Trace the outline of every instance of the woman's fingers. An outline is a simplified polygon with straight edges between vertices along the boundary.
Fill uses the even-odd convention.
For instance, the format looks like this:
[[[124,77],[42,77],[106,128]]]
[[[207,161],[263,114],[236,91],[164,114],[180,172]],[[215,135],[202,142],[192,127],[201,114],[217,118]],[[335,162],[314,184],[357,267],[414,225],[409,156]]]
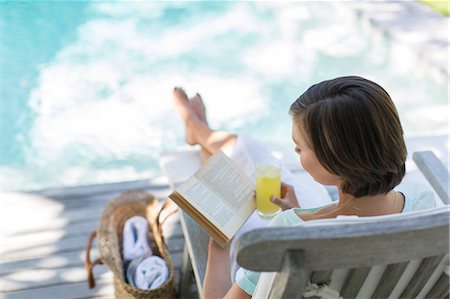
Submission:
[[[293,189],[292,185],[291,185],[281,182],[281,196],[282,198],[286,197],[287,194],[294,192]]]
[[[271,196],[270,198],[271,202],[277,205],[283,210],[289,209],[286,204],[284,200],[281,199],[274,196]]]
[[[277,197],[272,195],[270,198],[271,202],[277,205],[283,210],[291,209],[292,208],[297,207],[299,206],[296,198],[295,192],[292,186],[288,184],[281,182],[281,189],[280,198]],[[253,194],[253,200],[257,201],[256,200],[256,191],[254,191]]]
[[[278,198],[274,196],[271,196],[270,198],[271,202],[272,202],[280,207],[283,211],[289,209],[296,207],[297,207],[296,201],[295,204],[292,199],[289,197],[282,198]]]

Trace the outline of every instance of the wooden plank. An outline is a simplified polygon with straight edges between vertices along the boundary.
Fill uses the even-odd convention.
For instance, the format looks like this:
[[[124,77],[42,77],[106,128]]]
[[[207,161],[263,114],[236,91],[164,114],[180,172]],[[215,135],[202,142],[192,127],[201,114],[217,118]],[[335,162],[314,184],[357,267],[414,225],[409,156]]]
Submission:
[[[299,251],[286,251],[283,261],[283,265],[281,271],[276,274],[271,289],[270,289],[268,298],[278,299],[281,298],[290,299],[295,298],[299,298],[305,289],[310,278],[310,272],[305,267],[305,262],[303,253]]]
[[[24,236],[16,237],[11,239],[7,238],[3,249],[3,261],[8,262],[15,261],[19,259],[27,259],[52,254],[83,249],[87,241],[87,235],[95,229],[95,227],[85,232],[80,231],[76,233],[61,236],[62,231],[60,230],[38,233],[38,237],[33,234],[28,234]],[[180,222],[168,223],[164,225],[163,234],[167,242],[172,242],[171,239],[178,239],[183,237]]]
[[[87,236],[97,228],[98,224],[98,219],[93,221],[81,222],[75,223],[63,228],[59,228],[52,230],[47,230],[17,234],[6,236],[3,240],[5,245],[12,246],[20,247],[25,244],[38,244],[38,242],[43,243],[51,243],[65,237],[82,235]]]
[[[107,287],[112,290],[112,281],[108,278],[105,282],[105,276],[100,276],[96,275],[96,281],[97,285],[95,289],[91,290],[88,289],[86,284],[85,279],[79,282],[53,285],[49,285],[33,288],[28,287],[28,288],[21,290],[5,292],[2,288],[2,293],[9,298],[31,298],[36,299],[59,298],[63,299],[68,298],[90,298],[105,297],[107,298],[114,297],[112,291],[109,292],[105,292],[104,288]],[[180,269],[178,268],[175,272],[175,283],[177,286],[180,279]],[[179,254],[178,260],[181,260],[181,254]],[[65,273],[68,275],[72,277],[72,273]],[[84,270],[84,267],[79,269]],[[96,273],[99,271],[97,268]]]
[[[46,190],[28,191],[27,193],[40,195],[43,196],[55,198],[65,198],[65,199],[84,196],[87,194],[89,195],[105,193],[120,192],[124,190],[139,189],[144,189],[155,190],[159,189],[168,188],[168,182],[163,178],[162,177],[158,178],[115,183],[97,184],[80,186],[45,189]]]
[[[109,200],[105,200],[105,202],[99,202],[83,205],[77,208],[68,208],[59,202],[46,198],[28,198],[21,194],[13,197],[19,202],[23,203],[17,207],[6,206],[6,210],[1,211],[4,223],[9,223],[8,227],[5,224],[1,229],[5,237],[43,231],[43,230],[64,229],[73,224],[88,222],[98,223],[104,208]],[[23,215],[23,220],[19,222],[16,216],[19,212]],[[161,202],[167,200],[164,197]],[[25,215],[22,211],[26,211]]]
[[[433,152],[429,151],[424,151],[422,152],[417,152],[413,153],[413,159],[425,177],[427,179],[441,199],[445,204],[449,204],[450,199],[449,192],[449,173],[447,169],[443,163],[435,156]]]
[[[115,298],[114,294],[109,294],[111,295],[102,295],[96,296],[82,297],[78,297],[75,299],[115,299]]]
[[[16,213],[25,209],[36,208],[41,210],[45,210],[46,214],[51,215],[58,215],[63,211],[94,208],[104,208],[108,203],[121,194],[121,192],[116,193],[109,193],[105,194],[79,197],[68,200],[64,200],[64,198],[60,198],[56,199],[21,193],[7,193],[2,197],[5,198],[4,203],[7,211],[11,213]],[[150,191],[149,193],[154,195],[158,200],[161,203],[167,200],[167,196],[169,192],[169,188],[163,192],[154,193]]]
[[[111,193],[79,197],[68,200],[61,198],[53,199],[55,198],[45,197],[23,193],[4,193],[2,196],[2,201],[4,204],[7,211],[13,212],[31,208],[45,209],[48,213],[54,211],[53,214],[57,215],[62,211],[91,208],[89,207],[104,207],[111,201],[118,197],[122,192],[118,192],[116,193]],[[163,191],[158,191],[156,194],[150,190],[148,193],[154,195],[158,200],[161,203],[167,200],[170,189],[166,189]]]
[[[374,292],[371,296],[372,299],[384,298],[388,298],[391,293],[395,287],[400,278],[404,272],[409,263],[410,262],[404,262],[400,263],[391,264],[387,265],[382,277],[381,277],[379,282]]]
[[[76,231],[83,226],[85,230],[88,225],[92,228],[88,230],[94,230],[97,228],[102,211],[103,213],[104,205],[100,205],[94,208],[96,211],[88,213],[84,210],[70,209],[62,212],[48,213],[48,210],[43,211],[39,211],[39,215],[37,218],[33,215],[29,217],[26,223],[18,223],[2,229],[5,238],[8,238],[22,235],[40,233],[44,231],[46,232],[54,230],[62,230],[71,233],[72,231]],[[13,215],[18,215],[13,211],[7,209],[6,213]]]
[[[10,273],[27,269],[45,269],[64,268],[76,266],[83,266],[85,258],[85,251],[76,250],[78,251],[74,251],[54,254],[36,258],[26,259],[19,260],[11,262],[3,262],[0,271],[0,276]],[[91,254],[92,260],[100,256],[98,251],[95,247],[91,250]]]
[[[399,298],[415,298],[420,292],[428,280],[431,275],[436,269],[436,268],[444,257],[444,255],[440,255],[436,256],[430,257],[423,259],[423,260],[414,275],[411,279],[408,284],[405,288]]]
[[[330,283],[332,274],[333,271],[313,271],[311,275],[311,283],[318,284],[316,285],[327,284],[327,285]]]
[[[181,279],[179,287],[180,291],[180,298],[188,298],[190,295],[191,291],[191,287],[193,280],[192,281],[193,275],[193,271],[192,264],[190,259],[188,250],[187,246],[184,246],[182,262],[181,267]]]
[[[65,200],[57,199],[56,201],[64,207],[64,210],[73,210],[91,208],[104,207],[111,201],[115,198],[121,194],[119,193],[112,194],[108,194],[100,196],[89,196],[78,198],[71,200]]]
[[[68,207],[76,207],[91,204],[89,203],[105,202],[112,199],[120,194],[120,192],[108,193],[93,195],[86,194],[85,196],[70,199],[60,198],[55,198],[43,196],[35,194],[14,192],[8,192],[4,193],[3,200],[7,207],[8,208],[18,208],[27,206],[32,205],[46,206],[46,204],[56,204]]]
[[[207,261],[209,236],[191,217],[184,212],[180,210],[180,218],[185,238],[186,245],[189,253],[196,282],[200,295],[199,298],[202,298],[203,283],[204,279]]]
[[[7,292],[38,288],[49,286],[80,282],[85,282],[87,288],[86,275],[86,269],[82,266],[74,266],[74,267],[50,269],[30,269],[18,271],[1,276],[2,282],[2,291]],[[94,277],[103,280],[112,278],[112,272],[103,266],[94,267]]]
[[[84,225],[82,224],[92,223],[96,224],[94,227],[98,226],[99,218],[97,217],[89,217],[91,218],[79,219],[75,219],[71,220],[62,218],[55,219],[50,223],[42,225],[34,225],[36,226],[28,225],[22,225],[15,229],[11,229],[8,231],[3,231],[5,237],[11,237],[21,235],[39,233],[37,232],[66,229],[70,231],[71,227],[78,225]]]
[[[449,246],[449,230],[450,210],[448,206],[420,212],[416,212],[410,216],[406,214],[402,215],[382,216],[383,222],[377,217],[370,217],[372,220],[364,220],[364,225],[357,225],[358,222],[351,223],[332,220],[327,224],[302,226],[301,230],[296,227],[274,228],[273,227],[258,229],[245,233],[236,241],[237,257],[238,263],[245,268],[262,272],[279,271],[283,262],[280,258],[286,250],[292,250],[297,249],[305,251],[307,268],[315,271],[345,268],[355,268],[371,266],[375,264],[388,264],[431,256],[448,252]],[[386,254],[386,248],[389,248],[389,254]],[[415,250],[405,250],[406,247]]]
[[[2,263],[2,266],[0,270],[0,277],[9,274],[20,271],[35,269],[39,269],[46,270],[51,269],[75,267],[76,266],[84,267],[85,255],[85,251],[75,251],[71,252],[67,252],[44,256],[44,257],[28,259]],[[177,248],[169,247],[169,251],[175,268],[180,268],[182,263],[180,250]],[[92,260],[100,256],[98,250],[94,248],[91,252]]]
[[[341,296],[346,299],[349,298],[356,298],[356,297],[365,281],[370,271],[371,267],[361,267],[363,268],[359,268],[351,269],[345,281],[341,291]]]
[[[114,296],[114,293],[112,281],[112,276],[96,280],[96,287],[93,289],[88,289],[86,281],[66,284],[55,285],[38,288],[24,289],[24,290],[2,293],[9,299],[21,299],[25,298],[42,299],[54,298],[63,299],[74,299],[82,297],[101,296]]]
[[[102,193],[98,194],[89,194],[89,193],[76,197],[46,197],[62,204],[67,207],[76,207],[85,205],[91,202],[102,202],[106,203],[113,200],[117,197],[122,193],[126,191],[133,190],[137,190],[135,189],[123,189],[125,190],[120,190],[109,192]],[[160,203],[166,200],[171,191],[166,185],[166,188],[162,188],[152,189],[154,188],[137,189],[138,190],[143,190],[157,198]]]
[[[17,222],[17,217],[13,220],[14,216],[9,217],[12,219],[4,219],[5,223],[9,223],[12,225],[1,230],[8,235],[19,233],[63,228],[73,223],[87,221],[92,221],[96,220],[98,221],[103,211],[104,207],[100,206],[99,207],[64,211],[62,208],[60,211],[40,210],[36,211],[30,210],[28,215],[24,215],[23,222]],[[17,215],[17,213],[13,214],[11,213],[15,211],[6,211],[12,215]]]
[[[426,298],[442,298],[449,295],[449,286],[450,288],[449,280],[449,276],[448,274],[444,272],[439,278],[438,280],[432,288],[425,297]]]
[[[39,246],[35,246],[32,244],[27,244],[20,248],[10,248],[4,251],[3,256],[3,262],[9,262],[32,258],[41,257],[58,253],[73,251],[79,251],[84,250],[87,240],[87,236],[74,236],[59,240],[53,243],[47,243]]]
[[[35,247],[47,244],[54,244],[68,238],[78,237],[85,238],[93,231],[97,228],[98,221],[94,222],[87,222],[90,224],[82,223],[75,224],[65,229],[43,231],[30,234],[23,234],[5,238],[2,247],[5,252],[12,251],[32,245]],[[163,232],[165,239],[177,238],[183,236],[180,222],[178,221],[167,221],[164,223]]]
[[[34,246],[33,244],[29,244],[25,247],[19,248],[9,248],[3,252],[3,262],[11,262],[20,260],[27,259],[60,253],[72,251],[79,251],[84,250],[87,242],[87,235],[77,236],[65,238],[57,241],[57,242],[45,244],[40,246]],[[184,245],[184,241],[182,237],[166,239],[167,246],[174,250],[181,251]]]
[[[70,236],[71,235],[87,234],[91,232],[96,229],[99,223],[99,219],[93,219],[80,222],[71,223],[66,226],[61,227],[50,230],[38,230],[36,229],[29,231],[24,230],[20,232],[13,231],[9,234],[4,236],[4,240],[9,242],[13,242],[22,243],[21,241],[25,241],[25,239],[29,237],[32,239],[51,239],[58,235]]]
[[[2,291],[7,292],[11,292],[35,288],[41,288],[55,285],[59,285],[78,282],[85,282],[87,288],[86,277],[86,271],[84,267],[84,262],[67,267],[59,268],[33,268],[18,270],[0,276],[2,283]],[[171,258],[174,265],[176,277],[176,285],[178,285],[180,278],[182,255],[181,251],[176,253],[171,253]],[[106,266],[96,266],[94,269],[94,275],[95,279],[104,279],[107,277],[112,276],[111,271]]]

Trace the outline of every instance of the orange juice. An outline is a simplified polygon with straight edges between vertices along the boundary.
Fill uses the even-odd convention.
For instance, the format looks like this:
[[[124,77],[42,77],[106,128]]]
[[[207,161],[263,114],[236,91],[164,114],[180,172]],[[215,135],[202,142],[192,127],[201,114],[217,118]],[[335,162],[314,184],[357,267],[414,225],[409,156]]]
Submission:
[[[270,201],[270,196],[273,195],[279,198],[281,189],[280,178],[280,171],[279,167],[271,165],[258,165],[256,169],[256,205],[258,212],[260,216],[269,218],[275,215],[280,211],[280,207]]]

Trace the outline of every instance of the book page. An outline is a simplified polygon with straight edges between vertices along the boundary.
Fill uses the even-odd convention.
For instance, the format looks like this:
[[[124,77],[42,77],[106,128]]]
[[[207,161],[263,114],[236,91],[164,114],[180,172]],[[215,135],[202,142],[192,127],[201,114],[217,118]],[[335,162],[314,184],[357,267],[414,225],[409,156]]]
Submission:
[[[209,159],[205,165],[194,175],[196,177],[204,183],[236,212],[238,212],[247,201],[252,198],[252,194],[254,189],[254,185],[232,160],[226,156],[223,152],[219,151]]]
[[[194,176],[177,188],[177,191],[196,209],[205,216],[229,238],[232,238],[237,231],[255,209],[255,204],[252,198],[254,186],[245,174],[226,156],[222,152],[218,152],[210,158],[207,162]]]
[[[235,215],[234,211],[230,208],[219,198],[212,192],[200,181],[197,178],[193,177],[184,184],[177,189],[180,194],[189,201],[190,204],[192,205],[209,219],[217,226],[221,228],[225,226],[230,219]]]

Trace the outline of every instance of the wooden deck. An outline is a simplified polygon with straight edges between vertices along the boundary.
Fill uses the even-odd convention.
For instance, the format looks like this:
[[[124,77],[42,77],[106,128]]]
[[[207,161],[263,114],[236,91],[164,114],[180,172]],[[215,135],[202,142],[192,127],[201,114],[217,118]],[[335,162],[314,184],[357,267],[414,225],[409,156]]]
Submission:
[[[169,189],[167,183],[145,180],[131,182],[47,190],[31,193],[2,193],[1,198],[1,223],[2,239],[1,243],[0,298],[58,298],[62,299],[83,298],[113,298],[112,274],[105,266],[99,265],[94,270],[97,286],[93,290],[88,289],[84,265],[85,247],[89,233],[96,229],[101,213],[108,202],[125,190],[142,189],[153,194],[162,202],[168,197]],[[176,286],[180,280],[180,269],[182,261],[184,242],[178,215],[174,214],[164,225],[164,234],[176,269],[175,276]],[[100,253],[95,249],[91,253],[94,259]],[[191,297],[196,297],[195,285]]]

